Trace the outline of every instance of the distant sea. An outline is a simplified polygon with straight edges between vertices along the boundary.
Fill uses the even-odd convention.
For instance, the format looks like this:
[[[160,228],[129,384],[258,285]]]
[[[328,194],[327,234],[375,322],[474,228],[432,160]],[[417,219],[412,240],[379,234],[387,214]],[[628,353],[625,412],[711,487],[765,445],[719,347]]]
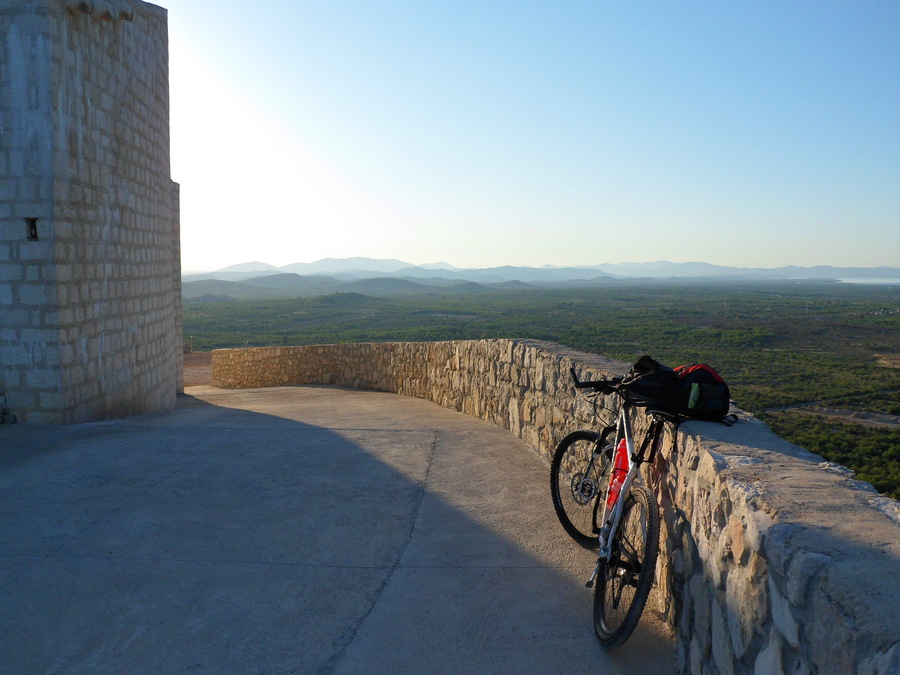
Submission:
[[[873,284],[884,285],[889,284],[900,285],[900,278],[841,278],[837,280],[844,283],[859,284],[864,284],[868,285]]]

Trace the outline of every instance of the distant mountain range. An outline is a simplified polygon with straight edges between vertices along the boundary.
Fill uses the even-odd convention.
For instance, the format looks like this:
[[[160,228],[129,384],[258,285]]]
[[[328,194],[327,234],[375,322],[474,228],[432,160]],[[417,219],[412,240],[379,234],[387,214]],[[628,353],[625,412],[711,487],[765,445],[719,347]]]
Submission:
[[[582,267],[521,267],[507,266],[478,269],[461,269],[445,263],[414,265],[392,259],[350,258],[340,259],[329,258],[310,263],[298,263],[277,267],[261,262],[250,262],[233,265],[211,273],[183,275],[183,295],[186,300],[217,300],[316,296],[341,292],[374,295],[402,295],[428,293],[452,294],[477,292],[501,288],[511,289],[579,287],[600,287],[624,282],[671,280],[674,284],[689,281],[698,282],[768,280],[818,280],[872,282],[879,280],[893,280],[900,284],[900,267],[842,268],[827,266],[806,267],[750,268],[724,267],[701,262],[679,263],[668,262],[605,264]]]

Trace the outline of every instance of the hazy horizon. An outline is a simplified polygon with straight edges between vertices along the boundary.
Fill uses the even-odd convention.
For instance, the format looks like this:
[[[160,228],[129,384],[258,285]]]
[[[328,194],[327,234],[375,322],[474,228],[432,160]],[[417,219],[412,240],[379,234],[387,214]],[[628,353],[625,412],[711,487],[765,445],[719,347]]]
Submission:
[[[307,265],[312,266],[330,261],[341,263],[354,260],[369,261],[380,263],[378,267],[389,268],[382,263],[395,262],[402,265],[428,269],[440,267],[445,269],[462,271],[508,267],[539,270],[544,269],[582,268],[591,269],[603,267],[642,268],[657,266],[711,266],[716,268],[742,270],[772,270],[795,267],[806,269],[821,267],[833,268],[837,270],[854,269],[872,270],[890,268],[900,271],[900,266],[884,265],[863,266],[845,265],[789,265],[765,267],[723,266],[698,260],[682,262],[676,262],[668,260],[647,261],[643,262],[625,261],[618,263],[603,262],[581,265],[507,265],[503,264],[477,268],[463,267],[444,261],[436,261],[429,263],[415,263],[392,257],[388,258],[372,258],[364,256],[334,257],[329,256],[311,261],[296,261],[278,266],[263,260],[251,260],[205,269],[183,267],[182,274],[217,272],[242,269],[249,270],[255,265],[279,270],[296,265]],[[348,267],[348,269],[366,269],[362,267]]]

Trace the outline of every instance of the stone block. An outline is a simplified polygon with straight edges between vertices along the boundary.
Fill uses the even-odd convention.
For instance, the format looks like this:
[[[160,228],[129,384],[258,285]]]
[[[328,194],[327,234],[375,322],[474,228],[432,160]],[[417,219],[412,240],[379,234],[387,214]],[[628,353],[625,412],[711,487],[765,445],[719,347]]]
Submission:
[[[694,574],[690,580],[688,586],[692,606],[694,610],[692,618],[693,622],[690,628],[691,632],[699,638],[701,646],[708,650],[711,638],[712,622],[712,605],[716,602],[712,588],[702,574]]]
[[[697,477],[698,485],[702,488],[708,488],[713,485],[722,471],[728,467],[723,456],[714,452],[705,452],[700,455],[700,460],[697,469]]]
[[[834,561],[831,557],[822,553],[818,553],[800,549],[795,554],[790,564],[787,576],[787,592],[789,601],[797,606],[802,607],[807,604],[811,582],[825,566]]]
[[[774,622],[780,633],[791,646],[796,648],[799,643],[799,635],[798,626],[791,609],[791,604],[789,600],[783,596],[775,586],[773,578],[770,576],[767,582],[767,586],[769,594],[771,613]]]
[[[757,566],[759,558],[754,556],[754,565],[740,566],[731,566],[726,575],[725,612],[735,657],[739,659],[743,657],[747,650],[753,637],[755,629],[762,624],[766,614],[766,595],[765,585],[760,581],[761,573]]]
[[[30,312],[24,309],[16,308],[11,308],[7,307],[2,307],[2,323],[4,328],[17,328],[27,326],[29,326]]]
[[[729,628],[726,622],[725,614],[722,610],[718,601],[714,601],[712,605],[712,653],[714,662],[719,672],[725,675],[734,675],[734,656]]]
[[[4,346],[0,352],[2,356],[2,362],[5,367],[31,367],[32,363],[31,352],[27,344],[17,343]]]
[[[0,201],[9,202],[15,201],[17,198],[17,181],[10,178],[0,178]]]
[[[769,565],[779,576],[786,577],[792,556],[797,550],[794,542],[800,535],[803,528],[795,523],[784,523],[775,525],[767,530],[763,537],[762,546]]]
[[[900,672],[900,642],[890,647],[885,651],[865,659],[860,663],[857,671],[859,675],[895,675]]]
[[[853,632],[853,620],[842,607],[824,593],[814,593],[811,599],[809,616],[815,619],[804,623],[804,640],[808,645],[809,652],[814,666],[821,672],[850,673],[855,671],[854,662],[856,655]]]
[[[736,563],[743,564],[749,556],[749,549],[746,544],[744,535],[745,529],[744,522],[733,514],[729,516],[725,538],[728,542],[731,554]]]
[[[689,659],[690,673],[702,673],[709,665],[710,655],[709,651],[704,649],[696,638],[690,638]]]
[[[754,675],[782,675],[784,671],[782,660],[782,646],[777,634],[770,634],[769,642],[758,654],[754,664]]]
[[[46,410],[63,411],[64,407],[64,403],[63,398],[57,390],[52,392],[40,392],[38,401],[40,407]]]
[[[13,288],[13,283],[21,281],[23,276],[22,267],[14,261],[13,264],[4,265],[0,266],[0,284],[6,285],[10,288]]]
[[[41,197],[39,187],[39,181],[34,179],[25,178],[21,178],[16,181],[17,193],[17,199],[23,201],[38,201]]]

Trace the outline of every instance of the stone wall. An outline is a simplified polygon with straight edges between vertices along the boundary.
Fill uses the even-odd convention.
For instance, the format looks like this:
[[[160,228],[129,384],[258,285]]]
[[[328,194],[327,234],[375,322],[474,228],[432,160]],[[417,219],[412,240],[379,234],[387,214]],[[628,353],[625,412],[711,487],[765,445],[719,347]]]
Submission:
[[[680,669],[691,673],[899,673],[900,667],[900,511],[896,502],[878,495],[869,485],[853,481],[848,472],[774,436],[765,425],[742,413],[735,426],[690,421],[668,434],[655,466],[644,476],[657,495],[664,521],[657,581],[650,608],[663,616],[677,636]],[[576,365],[582,378],[626,372],[627,364],[537,341],[492,340],[427,343],[354,344],[224,350],[213,352],[213,386],[235,388],[314,384],[380,390],[424,398],[508,428],[547,460],[562,436],[593,421],[593,407],[573,395],[568,368]]]
[[[170,179],[167,22],[165,9],[134,0],[95,4],[65,0],[0,0],[0,128],[3,152],[0,162],[0,387],[8,407],[23,422],[74,422],[173,408],[180,385],[180,259],[177,186]]]

